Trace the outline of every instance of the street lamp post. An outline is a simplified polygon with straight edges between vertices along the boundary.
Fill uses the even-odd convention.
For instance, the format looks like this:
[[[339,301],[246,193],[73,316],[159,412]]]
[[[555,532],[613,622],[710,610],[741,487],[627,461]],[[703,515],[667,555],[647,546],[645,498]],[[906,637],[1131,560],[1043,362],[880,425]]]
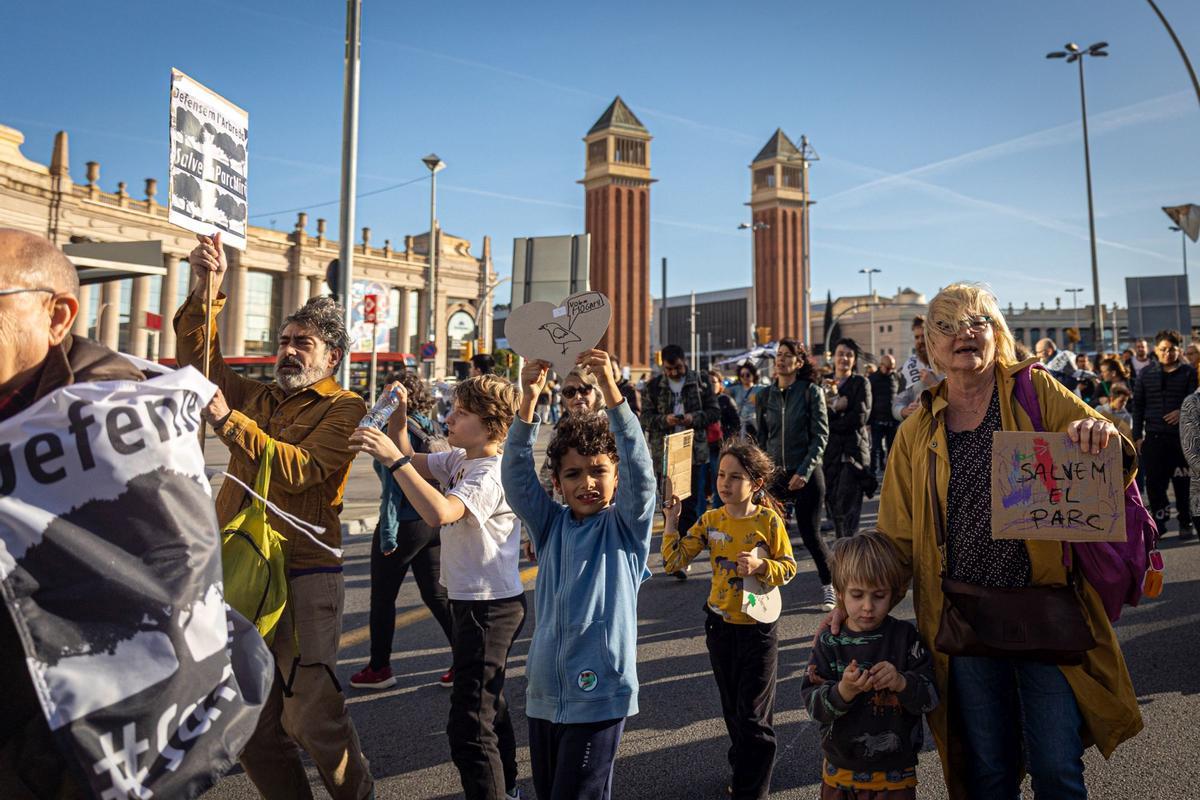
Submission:
[[[1071,293],[1073,298],[1073,325],[1078,333],[1079,327],[1078,312],[1077,299],[1080,292],[1085,290],[1082,288],[1068,288],[1064,291]]]
[[[431,174],[430,209],[430,224],[428,250],[426,327],[427,335],[426,342],[436,343],[436,320],[435,307],[438,251],[437,242],[436,191],[436,174],[447,166],[434,152],[421,159]],[[433,379],[436,361],[441,354],[435,352],[434,359],[428,362],[426,378]]]
[[[757,277],[756,258],[757,237],[752,235],[751,301],[749,317],[750,321],[750,331],[749,350],[758,344],[757,335],[757,296],[756,281]],[[739,223],[738,230],[749,230],[754,234],[761,230],[769,229],[769,223],[759,221],[751,223]]]
[[[355,211],[359,105],[359,84],[361,61],[361,12],[362,0],[347,0],[345,53],[342,156],[339,219],[339,272],[337,277],[346,329],[352,329],[353,238]],[[347,389],[350,385],[350,353],[346,353],[341,365],[340,382]]]
[[[874,357],[875,351],[875,332],[874,314],[875,300],[873,290],[873,275],[882,272],[877,268],[865,268],[858,271],[861,274],[866,274],[868,279],[868,286],[869,290],[868,297],[869,321],[870,329],[870,352]]]
[[[1093,293],[1093,340],[1098,343],[1103,340],[1103,324],[1098,272],[1092,184],[1090,165],[1090,151],[1087,122],[1086,99],[1083,64],[1084,56],[1105,57],[1109,55],[1104,49],[1108,46],[1107,42],[1098,42],[1082,50],[1076,43],[1066,43],[1064,51],[1055,51],[1047,54],[1047,59],[1064,59],[1069,63],[1078,62],[1086,179]]]

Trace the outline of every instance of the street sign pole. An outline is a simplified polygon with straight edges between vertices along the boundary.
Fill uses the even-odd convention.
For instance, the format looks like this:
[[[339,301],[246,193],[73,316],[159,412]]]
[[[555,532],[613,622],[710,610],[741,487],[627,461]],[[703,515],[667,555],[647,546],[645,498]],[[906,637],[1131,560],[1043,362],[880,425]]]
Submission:
[[[369,382],[370,386],[370,407],[374,407],[376,400],[377,388],[377,338],[378,324],[376,321],[372,326],[372,332],[371,353]]]

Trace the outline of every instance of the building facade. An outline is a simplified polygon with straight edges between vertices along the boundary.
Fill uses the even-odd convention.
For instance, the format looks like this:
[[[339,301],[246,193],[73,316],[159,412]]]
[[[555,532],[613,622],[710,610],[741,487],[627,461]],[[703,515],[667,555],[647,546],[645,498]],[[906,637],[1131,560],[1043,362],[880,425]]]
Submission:
[[[808,191],[808,163],[803,152],[779,128],[751,163],[751,200],[755,287],[755,326],[759,329],[757,339],[763,342],[788,337],[803,337],[803,332],[810,329],[810,299],[811,281],[808,258],[807,207],[810,203]]]
[[[864,359],[875,363],[881,355],[893,355],[899,363],[914,351],[915,344],[912,332],[913,317],[926,314],[928,302],[925,295],[912,289],[898,287],[897,293],[889,298],[879,294],[843,296],[833,300],[830,318],[837,328],[831,333],[825,330],[826,302],[813,306],[813,321],[810,330],[810,351],[819,356],[826,348],[826,337],[831,350],[838,337],[853,338],[865,354]],[[875,335],[872,349],[872,324]]]
[[[658,352],[667,344],[676,344],[683,348],[690,364],[695,363],[704,368],[714,363],[746,351],[746,338],[750,320],[753,292],[750,286],[732,289],[698,293],[694,295],[695,324],[693,337],[692,319],[693,295],[681,295],[667,298],[666,317],[667,328],[665,342],[662,333],[663,301],[660,297],[653,302],[654,322],[651,331],[653,349]]]
[[[612,352],[636,373],[649,367],[650,349],[649,327],[650,322],[649,220],[650,184],[650,133],[618,96],[585,135],[586,172],[581,182],[585,188],[585,231],[591,235],[590,260],[590,288],[607,295],[613,308],[612,323],[598,346]]]
[[[71,179],[67,133],[58,133],[49,167],[22,156],[23,133],[0,124],[0,225],[44,235],[60,246],[75,242],[159,242],[163,267],[151,274],[83,286],[74,332],[136,356],[152,358],[173,357],[176,345],[170,321],[190,289],[190,270],[185,260],[196,242],[194,234],[167,223],[168,207],[158,202],[157,180],[146,178],[143,198],[132,197],[123,181],[113,193],[100,189],[100,163],[87,162],[85,184]],[[315,236],[309,229],[309,214],[300,212],[291,232],[249,226],[246,251],[226,250],[231,264],[222,289],[229,297],[217,325],[225,356],[274,355],[279,321],[313,296],[329,292],[324,280],[329,263],[338,256],[340,243],[327,237],[325,219],[316,220]],[[365,228],[355,249],[353,294],[361,311],[361,294],[374,293],[380,296],[379,350],[414,354],[420,351],[428,295],[429,235],[406,236],[401,250],[385,239],[382,247],[371,246],[371,229]],[[439,232],[439,278],[434,300],[436,340],[435,375],[442,376],[471,339],[491,336],[490,288],[495,284],[489,237],[484,237],[481,255],[473,255],[470,241]],[[358,349],[370,350],[371,331],[360,323],[351,329]]]

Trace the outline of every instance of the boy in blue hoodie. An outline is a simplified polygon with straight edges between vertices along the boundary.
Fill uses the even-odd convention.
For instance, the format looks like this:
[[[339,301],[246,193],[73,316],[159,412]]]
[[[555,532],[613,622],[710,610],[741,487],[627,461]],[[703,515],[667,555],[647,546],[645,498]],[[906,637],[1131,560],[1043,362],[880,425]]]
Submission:
[[[597,378],[607,407],[607,419],[601,414],[572,415],[560,424],[547,450],[556,490],[566,499],[566,507],[551,500],[539,482],[532,455],[540,420],[535,419],[535,405],[546,384],[549,363],[529,362],[521,372],[522,394],[518,416],[509,432],[502,461],[502,481],[509,504],[524,524],[539,560],[535,602],[537,623],[528,654],[526,707],[533,777],[539,800],[607,800],[611,796],[613,764],[626,717],[638,713],[636,672],[637,596],[641,583],[651,575],[647,567],[656,497],[652,461],[638,421],[621,394],[608,353],[590,349],[577,362]]]

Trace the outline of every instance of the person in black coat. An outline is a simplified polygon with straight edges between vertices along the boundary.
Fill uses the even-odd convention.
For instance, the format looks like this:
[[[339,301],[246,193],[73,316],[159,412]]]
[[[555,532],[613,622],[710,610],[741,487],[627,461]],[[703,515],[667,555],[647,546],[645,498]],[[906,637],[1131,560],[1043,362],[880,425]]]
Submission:
[[[1155,336],[1155,352],[1158,360],[1149,362],[1138,375],[1134,391],[1132,433],[1140,452],[1139,462],[1145,469],[1148,502],[1161,535],[1165,534],[1169,513],[1167,488],[1170,484],[1174,490],[1180,538],[1187,539],[1194,535],[1189,499],[1190,483],[1188,468],[1181,444],[1179,423],[1183,401],[1196,388],[1197,372],[1181,358],[1182,335],[1177,331],[1164,329]]]
[[[895,358],[886,354],[880,357],[879,369],[868,377],[872,399],[870,418],[871,446],[871,469],[878,476],[882,476],[886,463],[886,458],[892,446],[898,424],[893,414],[892,406],[899,389],[899,377],[895,368]]]
[[[857,364],[860,348],[853,339],[843,338],[837,342],[834,352],[834,376],[825,384],[830,433],[823,460],[827,506],[838,539],[853,536],[858,531],[863,499],[868,488],[873,495],[873,475],[870,471],[870,437],[868,421],[872,406],[870,386],[865,378],[857,373]]]

